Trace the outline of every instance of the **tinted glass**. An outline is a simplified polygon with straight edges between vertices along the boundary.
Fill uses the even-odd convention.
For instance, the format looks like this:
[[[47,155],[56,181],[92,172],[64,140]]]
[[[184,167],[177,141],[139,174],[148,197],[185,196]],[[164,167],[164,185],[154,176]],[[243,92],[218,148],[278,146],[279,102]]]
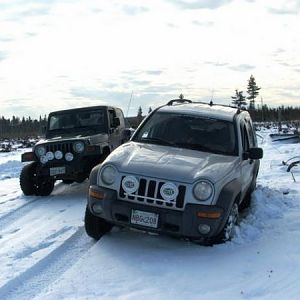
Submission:
[[[233,123],[226,121],[208,118],[204,118],[199,116],[184,115],[180,115],[172,113],[166,113],[158,112],[153,114],[133,138],[134,141],[149,143],[153,143],[196,150],[231,155],[237,155],[236,144],[236,136]]]

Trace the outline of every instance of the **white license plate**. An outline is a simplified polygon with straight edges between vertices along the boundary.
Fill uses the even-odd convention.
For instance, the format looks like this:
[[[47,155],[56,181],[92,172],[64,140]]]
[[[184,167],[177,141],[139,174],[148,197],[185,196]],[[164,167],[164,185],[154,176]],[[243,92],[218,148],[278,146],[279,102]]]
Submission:
[[[159,215],[155,213],[146,212],[138,210],[132,210],[131,217],[131,223],[134,224],[150,227],[155,228],[159,227],[158,226],[158,219]]]
[[[50,176],[53,176],[61,174],[65,174],[66,170],[66,168],[64,167],[52,167],[54,168],[50,168]]]

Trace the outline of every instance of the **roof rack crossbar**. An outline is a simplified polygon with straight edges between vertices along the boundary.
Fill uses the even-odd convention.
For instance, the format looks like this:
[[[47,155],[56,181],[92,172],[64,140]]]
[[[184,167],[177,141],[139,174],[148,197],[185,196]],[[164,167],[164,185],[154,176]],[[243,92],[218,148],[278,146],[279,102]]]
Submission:
[[[166,104],[170,106],[171,105],[173,105],[173,103],[177,103],[175,102],[180,103],[192,103],[193,101],[186,99],[175,99],[171,100]]]

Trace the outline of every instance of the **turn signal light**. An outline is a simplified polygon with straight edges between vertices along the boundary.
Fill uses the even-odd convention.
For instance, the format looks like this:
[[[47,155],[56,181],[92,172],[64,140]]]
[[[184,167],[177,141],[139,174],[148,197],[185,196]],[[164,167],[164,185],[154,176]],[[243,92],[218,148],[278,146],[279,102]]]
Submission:
[[[25,162],[34,160],[34,156],[33,152],[29,152],[22,154],[21,160],[22,158],[22,162]]]
[[[104,198],[104,194],[105,195],[102,191],[97,191],[90,188],[89,191],[89,196],[96,199],[101,200],[105,199]]]
[[[221,212],[197,212],[197,217],[202,218],[217,219],[221,216]]]
[[[87,152],[92,152],[96,151],[96,147],[91,145],[88,145],[87,148]]]

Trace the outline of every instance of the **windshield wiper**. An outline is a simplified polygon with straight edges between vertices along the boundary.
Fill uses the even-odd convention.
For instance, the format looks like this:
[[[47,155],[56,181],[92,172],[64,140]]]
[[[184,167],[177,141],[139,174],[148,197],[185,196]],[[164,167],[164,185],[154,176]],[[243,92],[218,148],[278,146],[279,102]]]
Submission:
[[[160,144],[162,145],[175,146],[175,144],[166,140],[160,139],[161,138],[156,138],[152,137],[154,138],[141,138],[141,141],[145,142],[154,143]]]

